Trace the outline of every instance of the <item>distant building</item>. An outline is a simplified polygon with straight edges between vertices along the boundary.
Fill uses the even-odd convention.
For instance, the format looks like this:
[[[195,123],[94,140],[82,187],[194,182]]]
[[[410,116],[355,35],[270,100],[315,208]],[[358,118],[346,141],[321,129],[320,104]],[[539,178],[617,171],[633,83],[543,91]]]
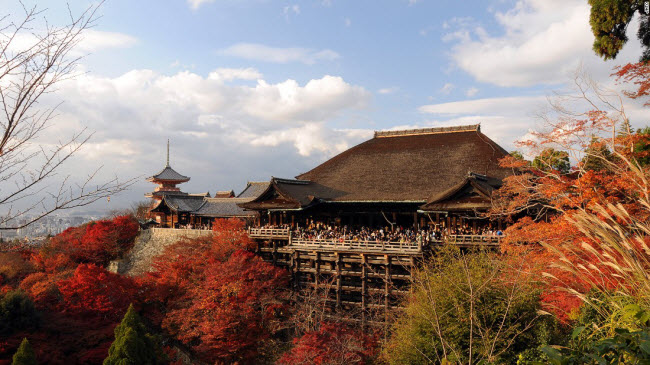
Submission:
[[[148,215],[163,227],[190,227],[194,228],[205,227],[210,227],[214,218],[230,218],[235,217],[253,221],[258,214],[253,211],[246,211],[238,205],[249,201],[256,197],[255,193],[264,189],[268,183],[249,182],[247,186],[241,194],[236,197],[233,191],[218,191],[215,197],[211,197],[209,192],[204,193],[190,194],[182,191],[177,185],[187,182],[191,179],[175,171],[169,164],[169,142],[167,148],[167,162],[162,171],[146,179],[148,181],[158,185],[153,192],[144,195],[152,199],[152,205]]]

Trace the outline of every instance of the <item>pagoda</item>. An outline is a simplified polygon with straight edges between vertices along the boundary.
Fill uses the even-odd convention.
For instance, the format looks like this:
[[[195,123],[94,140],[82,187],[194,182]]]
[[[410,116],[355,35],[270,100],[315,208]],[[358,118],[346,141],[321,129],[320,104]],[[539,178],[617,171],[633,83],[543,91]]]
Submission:
[[[186,195],[176,185],[187,182],[191,179],[177,172],[170,166],[169,159],[169,139],[167,145],[167,158],[165,168],[158,173],[146,179],[148,181],[158,185],[153,192],[145,194],[145,197],[151,198],[157,200],[161,200],[166,195]]]

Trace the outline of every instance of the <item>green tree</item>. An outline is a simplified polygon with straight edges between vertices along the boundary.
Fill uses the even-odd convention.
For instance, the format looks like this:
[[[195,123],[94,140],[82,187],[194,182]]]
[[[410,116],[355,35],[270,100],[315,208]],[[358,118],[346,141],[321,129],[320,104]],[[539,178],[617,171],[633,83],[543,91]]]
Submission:
[[[521,260],[511,260],[513,264],[497,254],[485,251],[463,252],[457,248],[444,248],[415,274],[411,293],[403,313],[395,322],[391,336],[383,351],[383,357],[390,364],[456,363],[461,364],[496,363],[515,364],[520,358],[540,360],[541,353],[533,353],[539,345],[550,343],[556,332],[556,322],[549,316],[542,316],[538,311],[541,307],[535,276],[523,269]]]
[[[645,127],[637,130],[635,138],[634,149],[634,153],[636,161],[642,166],[646,166],[650,165],[650,127]]]
[[[585,154],[582,160],[582,167],[584,170],[601,171],[607,170],[610,165],[611,164],[607,161],[611,161],[613,157],[611,152],[605,143],[595,137],[592,137],[591,143],[585,150]]]
[[[104,365],[148,365],[163,364],[167,362],[164,354],[161,349],[160,340],[155,336],[147,332],[147,329],[134,309],[132,305],[130,305],[121,323],[114,329],[115,339],[109,350],[109,355],[103,362]]]
[[[523,154],[520,152],[515,150],[515,151],[510,152],[510,156],[519,160],[525,160]]]
[[[26,338],[24,338],[19,347],[17,351],[13,356],[12,365],[36,365],[37,363],[34,351]]]
[[[570,170],[570,165],[568,153],[565,151],[558,151],[552,148],[547,148],[542,151],[532,162],[532,166],[540,170],[546,171],[555,170],[563,174],[567,174]]]
[[[635,13],[639,13],[641,21],[637,32],[637,36],[643,47],[643,52],[641,57],[641,61],[646,61],[650,59],[650,25],[648,22],[648,15],[645,10],[645,0],[588,0],[591,7],[590,18],[590,23],[595,39],[593,45],[594,52],[605,59],[614,59],[627,41],[626,30]]]
[[[0,300],[0,334],[8,335],[17,330],[20,330],[34,326],[38,324],[38,316],[33,303],[29,297],[25,293],[20,290],[15,290],[6,293]]]

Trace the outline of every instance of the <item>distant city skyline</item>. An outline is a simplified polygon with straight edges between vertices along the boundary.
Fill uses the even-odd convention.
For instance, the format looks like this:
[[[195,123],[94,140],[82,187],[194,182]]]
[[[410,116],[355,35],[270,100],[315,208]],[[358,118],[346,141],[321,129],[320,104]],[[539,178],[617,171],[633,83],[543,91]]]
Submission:
[[[572,73],[581,66],[597,80],[620,90],[610,76],[614,66],[636,61],[641,52],[635,35],[636,25],[628,27],[630,40],[616,60],[606,62],[593,55],[588,3],[583,0],[498,0],[465,2],[414,0],[351,1],[177,0],[167,2],[110,0],[102,5],[97,26],[87,31],[75,54],[87,56],[80,63],[81,76],[59,85],[57,92],[42,99],[43,106],[64,101],[51,128],[39,138],[42,143],[61,138],[86,127],[95,132],[93,138],[62,172],[81,178],[103,165],[99,179],[139,177],[139,181],[126,192],[78,211],[104,212],[130,207],[154,187],[144,180],[164,168],[166,160],[166,142],[170,139],[170,164],[176,171],[192,179],[180,187],[187,192],[243,191],[247,181],[268,181],[271,176],[292,178],[344,150],[371,137],[374,130],[475,124],[479,122],[484,133],[508,150],[514,150],[514,141],[538,126],[534,115],[547,105],[547,96],[568,90]],[[24,4],[48,9],[43,15],[56,24],[65,22],[68,1],[73,14],[96,2],[91,0],[39,1],[27,0]],[[638,102],[625,104],[634,128],[644,126],[650,113]],[[11,2],[4,10],[19,16],[18,2]]]

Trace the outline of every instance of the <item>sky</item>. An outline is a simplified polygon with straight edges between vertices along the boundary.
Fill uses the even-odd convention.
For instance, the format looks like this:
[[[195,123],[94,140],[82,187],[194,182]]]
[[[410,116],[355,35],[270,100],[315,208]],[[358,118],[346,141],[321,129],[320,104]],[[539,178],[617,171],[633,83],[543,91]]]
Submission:
[[[609,76],[614,66],[636,61],[642,51],[633,33],[637,25],[630,26],[630,40],[616,60],[605,62],[592,53],[593,36],[588,25],[589,7],[586,0],[483,0],[479,1],[419,0],[165,0],[107,0],[101,5],[96,26],[86,32],[75,53],[84,56],[79,63],[80,76],[57,85],[57,91],[43,98],[41,106],[59,104],[57,117],[40,141],[61,139],[85,127],[95,134],[61,173],[80,179],[101,166],[97,179],[138,177],[138,182],[122,194],[87,208],[96,211],[119,209],[141,200],[155,186],[144,180],[164,168],[167,138],[171,142],[170,166],[192,180],[180,186],[187,192],[241,191],[248,181],[268,181],[271,176],[292,178],[348,148],[372,137],[374,130],[429,127],[480,123],[483,132],[507,150],[515,150],[514,142],[538,127],[537,113],[548,104],[547,97],[568,89],[574,73],[580,66],[596,80],[618,89]],[[69,9],[75,15],[97,2],[85,0],[23,1],[46,11],[42,14],[53,24],[64,24]],[[625,105],[635,127],[644,126],[649,115],[639,102]],[[9,17],[20,17],[21,11],[16,0],[0,0]]]

